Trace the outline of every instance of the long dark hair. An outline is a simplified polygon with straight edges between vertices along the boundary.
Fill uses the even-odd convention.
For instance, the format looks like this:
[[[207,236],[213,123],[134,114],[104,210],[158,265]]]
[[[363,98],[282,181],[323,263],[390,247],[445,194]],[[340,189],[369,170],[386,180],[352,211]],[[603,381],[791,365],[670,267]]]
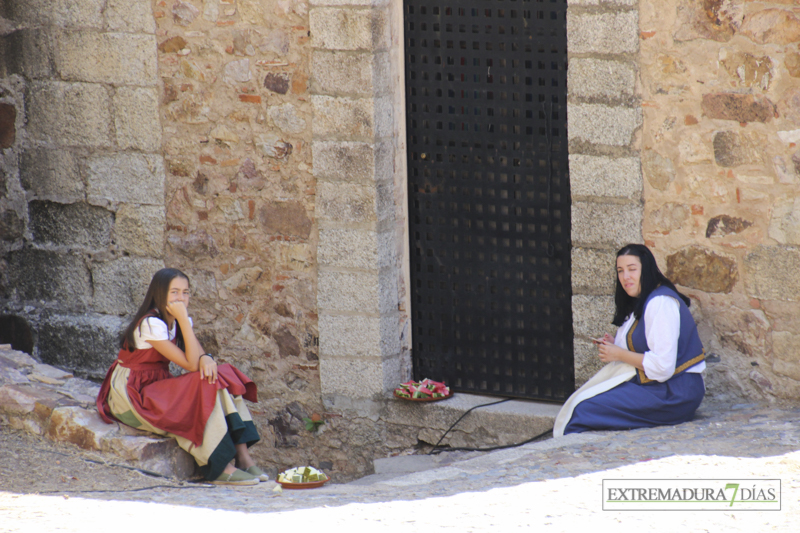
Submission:
[[[638,297],[632,297],[627,294],[621,284],[617,274],[616,278],[615,301],[616,308],[612,324],[620,327],[632,312],[637,319],[641,319],[645,304],[650,294],[659,286],[665,286],[675,291],[685,303],[687,307],[691,305],[690,299],[678,291],[675,286],[660,270],[652,253],[646,246],[639,244],[628,244],[617,252],[616,257],[625,256],[633,256],[638,257],[641,263],[641,272],[640,281],[641,291]]]
[[[135,347],[134,333],[136,329],[141,327],[141,323],[144,318],[150,316],[157,317],[166,323],[165,316],[169,287],[173,279],[180,277],[189,281],[188,277],[178,269],[170,268],[164,268],[155,273],[151,281],[142,304],[133,317],[130,323],[122,335],[120,342],[120,348],[132,351]],[[179,348],[184,349],[183,337],[176,320],[176,339]]]

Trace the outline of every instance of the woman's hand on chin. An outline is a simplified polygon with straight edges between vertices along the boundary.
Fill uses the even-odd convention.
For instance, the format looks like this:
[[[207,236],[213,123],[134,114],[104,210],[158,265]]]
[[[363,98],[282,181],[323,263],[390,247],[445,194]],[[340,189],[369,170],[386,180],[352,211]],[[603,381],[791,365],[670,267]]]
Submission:
[[[188,319],[188,312],[186,307],[184,303],[180,301],[176,301],[166,304],[166,312],[174,318],[179,321]]]

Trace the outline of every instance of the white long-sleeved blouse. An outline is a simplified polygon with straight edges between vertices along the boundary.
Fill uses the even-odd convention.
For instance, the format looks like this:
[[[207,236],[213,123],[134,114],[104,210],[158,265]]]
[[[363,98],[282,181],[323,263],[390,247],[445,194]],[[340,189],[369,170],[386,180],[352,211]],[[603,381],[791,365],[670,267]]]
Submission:
[[[646,306],[644,311],[645,333],[649,350],[644,354],[643,365],[645,374],[649,379],[664,382],[674,375],[676,366],[678,341],[680,332],[680,307],[678,301],[670,296],[660,295],[652,298]],[[631,314],[617,331],[615,338],[615,345],[627,350],[627,335],[636,318]],[[699,373],[706,369],[706,362],[702,361],[685,371]]]

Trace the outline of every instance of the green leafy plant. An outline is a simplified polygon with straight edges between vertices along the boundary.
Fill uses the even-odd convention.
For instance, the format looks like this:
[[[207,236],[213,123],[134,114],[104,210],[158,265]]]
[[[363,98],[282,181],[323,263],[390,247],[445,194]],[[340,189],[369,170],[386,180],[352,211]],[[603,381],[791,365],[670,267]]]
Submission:
[[[314,413],[309,417],[302,418],[305,423],[305,427],[307,431],[313,431],[311,432],[317,431],[319,426],[325,423],[321,416],[317,413]]]

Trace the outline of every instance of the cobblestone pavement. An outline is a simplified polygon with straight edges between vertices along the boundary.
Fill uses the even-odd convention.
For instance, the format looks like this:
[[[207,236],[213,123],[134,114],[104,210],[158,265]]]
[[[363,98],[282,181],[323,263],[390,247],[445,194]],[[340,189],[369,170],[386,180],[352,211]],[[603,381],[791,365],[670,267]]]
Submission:
[[[230,488],[188,484],[147,489],[162,482],[123,484],[119,492],[66,492],[58,494],[39,494],[20,488],[8,491],[8,476],[22,473],[0,472],[0,531],[51,531],[82,532],[105,531],[113,521],[115,531],[159,530],[181,526],[206,530],[236,523],[246,527],[310,530],[307,525],[356,531],[404,531],[421,527],[455,531],[496,531],[527,529],[535,525],[550,531],[612,528],[616,531],[797,531],[800,521],[800,428],[797,423],[800,406],[730,405],[703,404],[695,421],[678,426],[619,432],[600,432],[569,436],[491,453],[452,454],[441,458],[437,468],[409,474],[371,476],[349,484],[331,485],[312,490],[274,492],[276,485],[271,482],[252,487]],[[781,478],[781,511],[612,512],[602,510],[601,493],[602,480],[617,478],[684,479]],[[23,463],[19,449],[16,461]]]

